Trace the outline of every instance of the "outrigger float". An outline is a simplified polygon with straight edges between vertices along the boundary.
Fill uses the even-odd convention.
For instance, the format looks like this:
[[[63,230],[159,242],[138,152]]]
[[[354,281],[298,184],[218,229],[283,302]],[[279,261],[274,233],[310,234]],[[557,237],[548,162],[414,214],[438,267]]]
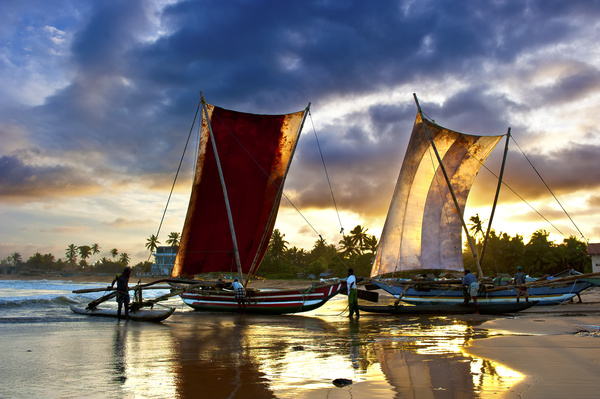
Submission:
[[[474,314],[478,312],[483,315],[494,315],[516,313],[534,306],[538,302],[534,301],[526,302],[519,302],[492,304],[478,304],[477,310],[472,302],[467,304],[437,305],[404,305],[398,304],[382,306],[371,306],[359,305],[359,310],[364,312],[384,314],[405,315],[455,315]]]
[[[231,312],[238,312],[237,302],[235,298],[235,292],[231,287],[231,282],[219,280],[214,281],[189,279],[167,278],[144,284],[138,284],[130,290],[135,292],[134,299],[130,305],[129,317],[133,320],[158,322],[166,319],[175,312],[173,308],[157,309],[153,308],[161,302],[175,296],[180,296],[184,303],[195,310],[204,311]],[[279,289],[259,289],[251,287],[246,287],[246,313],[253,314],[289,314],[314,310],[345,289],[345,282],[338,279],[328,281],[320,281],[293,288]],[[115,289],[109,289],[105,288],[73,290],[73,293],[79,294],[95,292],[112,291],[98,299],[92,301],[84,308],[72,305],[71,310],[76,313],[92,316],[117,317],[117,309],[98,308],[101,303],[116,297]],[[170,290],[168,293],[152,299],[144,299],[142,292],[149,289],[157,289]]]
[[[171,307],[166,307],[159,309],[154,309],[154,305],[171,297],[181,294],[182,290],[172,290],[172,286],[155,286],[155,284],[166,282],[168,280],[159,280],[145,284],[138,284],[129,290],[134,292],[134,299],[129,305],[129,319],[136,321],[160,322],[171,316],[176,309]],[[85,308],[72,305],[69,307],[74,313],[91,316],[110,317],[116,318],[119,317],[117,309],[109,308],[99,308],[98,305],[111,299],[116,297],[116,288],[105,287],[103,288],[95,288],[75,290],[71,292],[76,294],[80,294],[96,292],[110,292],[97,299],[90,302]],[[148,300],[143,299],[143,289],[167,289],[172,291],[162,296]],[[124,313],[120,316],[124,317]]]

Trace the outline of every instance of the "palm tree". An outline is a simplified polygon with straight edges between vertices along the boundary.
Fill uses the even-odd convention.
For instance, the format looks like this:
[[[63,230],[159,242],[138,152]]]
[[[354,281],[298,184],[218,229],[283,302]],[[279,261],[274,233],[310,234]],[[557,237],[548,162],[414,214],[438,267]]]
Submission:
[[[73,266],[76,264],[77,260],[77,248],[74,244],[70,244],[67,248],[65,254],[67,260],[70,265]]]
[[[21,262],[22,264],[22,257],[20,253],[16,252],[15,252],[11,254],[10,258],[11,262],[12,260],[13,266],[18,266]]]
[[[339,241],[341,254],[345,257],[351,257],[352,255],[356,255],[360,253],[360,252],[356,246],[354,241],[352,237],[350,236],[344,236],[342,240]]]
[[[99,244],[95,243],[91,246],[92,255],[93,253],[94,257],[96,255],[99,253],[100,253],[100,248]],[[96,263],[94,260],[94,264]]]
[[[478,214],[469,218],[470,226],[469,231],[471,232],[473,237],[475,241],[475,246],[477,249],[477,254],[479,258],[483,250],[484,231],[483,228],[483,221],[480,219]]]
[[[368,237],[366,233],[368,229],[364,229],[361,225],[357,225],[350,233],[350,238],[353,244],[356,249],[360,254],[366,247],[365,242]]]
[[[378,238],[373,235],[367,235],[369,236],[365,238],[365,249],[369,251],[370,252],[375,253],[377,249],[378,245]]]
[[[171,232],[169,235],[169,237],[166,242],[166,244],[170,245],[172,247],[178,247],[180,242],[180,233],[176,232]]]
[[[120,256],[119,261],[126,266],[129,264],[130,258],[128,254],[124,252],[120,254]]]
[[[274,229],[268,246],[271,252],[276,258],[280,258],[284,253],[286,249],[287,251],[287,246],[288,242],[284,240],[285,234],[281,234],[278,229]]]
[[[480,240],[480,243],[483,239],[484,235],[483,225],[483,221],[480,219],[478,213],[474,216],[470,217],[469,222],[470,222],[470,226],[469,230],[472,234],[474,238],[475,237],[479,236]]]
[[[77,247],[82,260],[86,263],[87,257],[88,259],[91,253],[91,247],[86,245],[85,245]]]
[[[155,251],[159,243],[161,242],[158,241],[157,235],[156,237],[153,233],[147,240],[145,247],[150,250],[151,253]]]
[[[118,249],[117,248],[113,248],[110,252],[111,255],[113,259],[113,262],[115,262],[115,265],[117,270],[114,272],[118,273],[118,266],[116,262],[115,261],[119,253]]]

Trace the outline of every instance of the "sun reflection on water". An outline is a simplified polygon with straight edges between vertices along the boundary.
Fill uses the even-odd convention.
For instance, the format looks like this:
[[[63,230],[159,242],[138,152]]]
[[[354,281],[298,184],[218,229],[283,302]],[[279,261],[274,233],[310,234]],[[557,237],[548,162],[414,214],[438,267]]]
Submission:
[[[484,333],[475,330],[469,321],[441,317],[385,318],[364,316],[358,321],[340,317],[288,316],[284,317],[188,314],[180,317],[182,321],[162,329],[156,340],[149,339],[140,330],[116,334],[114,342],[113,382],[123,385],[124,390],[150,397],[188,397],[202,391],[217,397],[245,397],[242,392],[249,396],[286,398],[399,397],[437,397],[443,395],[475,398],[482,393],[502,393],[521,380],[523,375],[497,363],[466,354],[463,350],[472,339],[485,337]],[[337,379],[351,380],[351,384],[337,388],[332,382]]]

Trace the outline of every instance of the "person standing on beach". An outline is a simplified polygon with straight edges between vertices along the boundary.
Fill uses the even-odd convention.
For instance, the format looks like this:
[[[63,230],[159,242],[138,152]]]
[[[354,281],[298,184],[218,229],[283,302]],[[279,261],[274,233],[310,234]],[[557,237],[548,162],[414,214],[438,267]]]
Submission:
[[[123,305],[124,307],[125,320],[128,321],[129,319],[129,306],[130,300],[128,283],[131,273],[131,267],[125,267],[122,273],[117,275],[114,279],[111,284],[110,289],[114,286],[115,282],[117,283],[116,290],[117,295],[116,298],[118,305],[118,320],[122,319],[121,318],[121,312]]]
[[[358,299],[356,279],[354,275],[353,269],[348,269],[347,287],[348,295],[349,317],[353,317],[354,313],[356,313],[357,320],[360,316],[359,314],[358,303]]]
[[[246,293],[245,289],[241,283],[239,282],[237,278],[236,278],[232,284],[232,288],[234,289],[235,293],[235,298],[238,304],[239,313],[241,314],[246,312],[246,306],[245,308],[246,302]]]
[[[569,264],[567,265],[568,275],[571,276],[581,275],[583,273],[576,271],[578,270],[573,269],[571,265]],[[579,291],[576,294],[578,298],[578,302],[576,303],[581,303],[582,301]],[[573,301],[572,297],[569,302],[573,302]]]
[[[467,267],[464,271],[465,277],[464,275],[462,283],[463,285],[463,290],[465,294],[465,299],[464,303],[467,304],[472,297],[474,305],[476,314],[479,314],[478,306],[477,301],[477,296],[479,288],[479,285],[475,276],[471,272]]]
[[[521,266],[517,266],[517,272],[514,277],[513,282],[517,291],[517,304],[520,300],[520,296],[523,295],[525,298],[528,303],[528,296],[527,287],[523,285],[526,283],[526,275],[523,271],[522,273],[522,268]]]

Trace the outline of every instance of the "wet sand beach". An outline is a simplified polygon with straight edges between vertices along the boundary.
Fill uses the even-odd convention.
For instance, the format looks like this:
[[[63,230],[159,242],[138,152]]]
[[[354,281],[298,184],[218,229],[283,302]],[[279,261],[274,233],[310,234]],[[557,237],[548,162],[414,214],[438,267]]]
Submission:
[[[598,398],[597,380],[600,375],[600,291],[595,288],[582,292],[583,303],[569,303],[557,306],[534,307],[520,313],[515,318],[502,318],[486,321],[477,328],[499,335],[484,339],[471,341],[465,352],[472,355],[493,360],[524,374],[525,378],[507,391],[502,397],[511,398]]]
[[[509,398],[595,397],[595,377],[600,370],[598,365],[600,341],[596,336],[575,335],[576,330],[599,323],[600,294],[596,288],[583,293],[584,304],[536,307],[515,315],[497,317],[478,315],[418,317],[361,314],[360,320],[346,318],[346,296],[337,296],[320,309],[295,315],[267,316],[194,312],[175,297],[168,304],[177,308],[175,314],[162,323],[127,322],[76,315],[69,311],[69,303],[82,300],[68,293],[53,296],[47,293],[61,290],[49,285],[38,289],[40,295],[20,297],[11,290],[12,299],[0,298],[0,347],[2,352],[0,398],[126,397],[183,398],[194,397],[235,398],[472,398],[502,397]],[[77,286],[104,285],[106,279],[72,281]],[[0,278],[0,283],[34,284],[35,279],[12,281]],[[332,383],[339,377],[353,382],[339,388]],[[6,285],[0,292],[6,294],[10,288]],[[285,283],[272,281],[269,286]],[[382,293],[381,301],[390,300]]]

